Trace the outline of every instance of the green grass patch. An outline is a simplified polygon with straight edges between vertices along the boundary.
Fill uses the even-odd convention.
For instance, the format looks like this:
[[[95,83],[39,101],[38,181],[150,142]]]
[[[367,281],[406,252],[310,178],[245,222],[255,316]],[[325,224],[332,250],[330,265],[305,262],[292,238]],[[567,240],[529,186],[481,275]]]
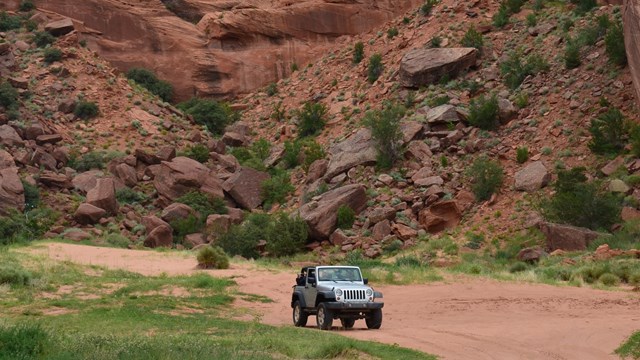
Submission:
[[[624,343],[619,347],[614,352],[624,359],[640,359],[640,330],[631,335],[631,337]]]

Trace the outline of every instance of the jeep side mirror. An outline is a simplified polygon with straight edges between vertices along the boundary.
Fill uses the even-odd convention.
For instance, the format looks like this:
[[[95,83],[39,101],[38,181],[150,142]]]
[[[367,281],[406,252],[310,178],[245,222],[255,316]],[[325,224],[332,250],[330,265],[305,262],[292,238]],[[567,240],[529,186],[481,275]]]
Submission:
[[[316,283],[316,279],[314,278],[308,278],[308,283],[312,285],[315,285]]]
[[[363,282],[364,284],[368,284],[368,278],[363,278]]]

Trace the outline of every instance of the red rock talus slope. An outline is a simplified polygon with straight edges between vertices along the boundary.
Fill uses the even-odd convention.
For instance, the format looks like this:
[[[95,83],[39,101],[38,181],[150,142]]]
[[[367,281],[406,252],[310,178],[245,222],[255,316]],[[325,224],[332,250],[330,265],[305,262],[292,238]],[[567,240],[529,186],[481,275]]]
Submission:
[[[122,70],[137,66],[143,66],[154,70],[160,77],[173,83],[179,99],[184,99],[196,94],[207,96],[226,96],[246,92],[288,75],[293,63],[302,66],[323,54],[333,40],[342,35],[351,35],[366,32],[420,4],[421,0],[413,0],[397,2],[368,0],[357,2],[353,0],[269,1],[250,2],[246,1],[138,0],[88,0],[80,2],[69,0],[44,0],[36,2],[39,8],[56,12],[82,22],[89,28],[98,31],[84,33],[91,47]],[[190,10],[189,17],[203,15],[197,25],[184,20],[166,8],[183,9],[186,3]],[[186,17],[177,10],[178,15]]]

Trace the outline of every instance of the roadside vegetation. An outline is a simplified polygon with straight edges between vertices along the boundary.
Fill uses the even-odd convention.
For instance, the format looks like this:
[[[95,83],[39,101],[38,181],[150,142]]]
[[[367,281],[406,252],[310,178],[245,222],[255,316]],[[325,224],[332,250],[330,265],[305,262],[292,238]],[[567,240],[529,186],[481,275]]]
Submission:
[[[633,334],[630,338],[617,349],[615,351],[621,358],[626,359],[640,359],[640,331]]]

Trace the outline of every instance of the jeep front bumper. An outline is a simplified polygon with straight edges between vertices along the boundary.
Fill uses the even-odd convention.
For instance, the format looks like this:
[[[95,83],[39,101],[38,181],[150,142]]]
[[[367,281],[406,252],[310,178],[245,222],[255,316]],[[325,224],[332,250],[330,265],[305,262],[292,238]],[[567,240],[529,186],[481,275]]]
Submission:
[[[385,303],[377,302],[366,302],[362,303],[352,302],[326,302],[325,304],[328,309],[334,310],[338,309],[339,310],[347,310],[362,311],[369,310],[382,309]]]

